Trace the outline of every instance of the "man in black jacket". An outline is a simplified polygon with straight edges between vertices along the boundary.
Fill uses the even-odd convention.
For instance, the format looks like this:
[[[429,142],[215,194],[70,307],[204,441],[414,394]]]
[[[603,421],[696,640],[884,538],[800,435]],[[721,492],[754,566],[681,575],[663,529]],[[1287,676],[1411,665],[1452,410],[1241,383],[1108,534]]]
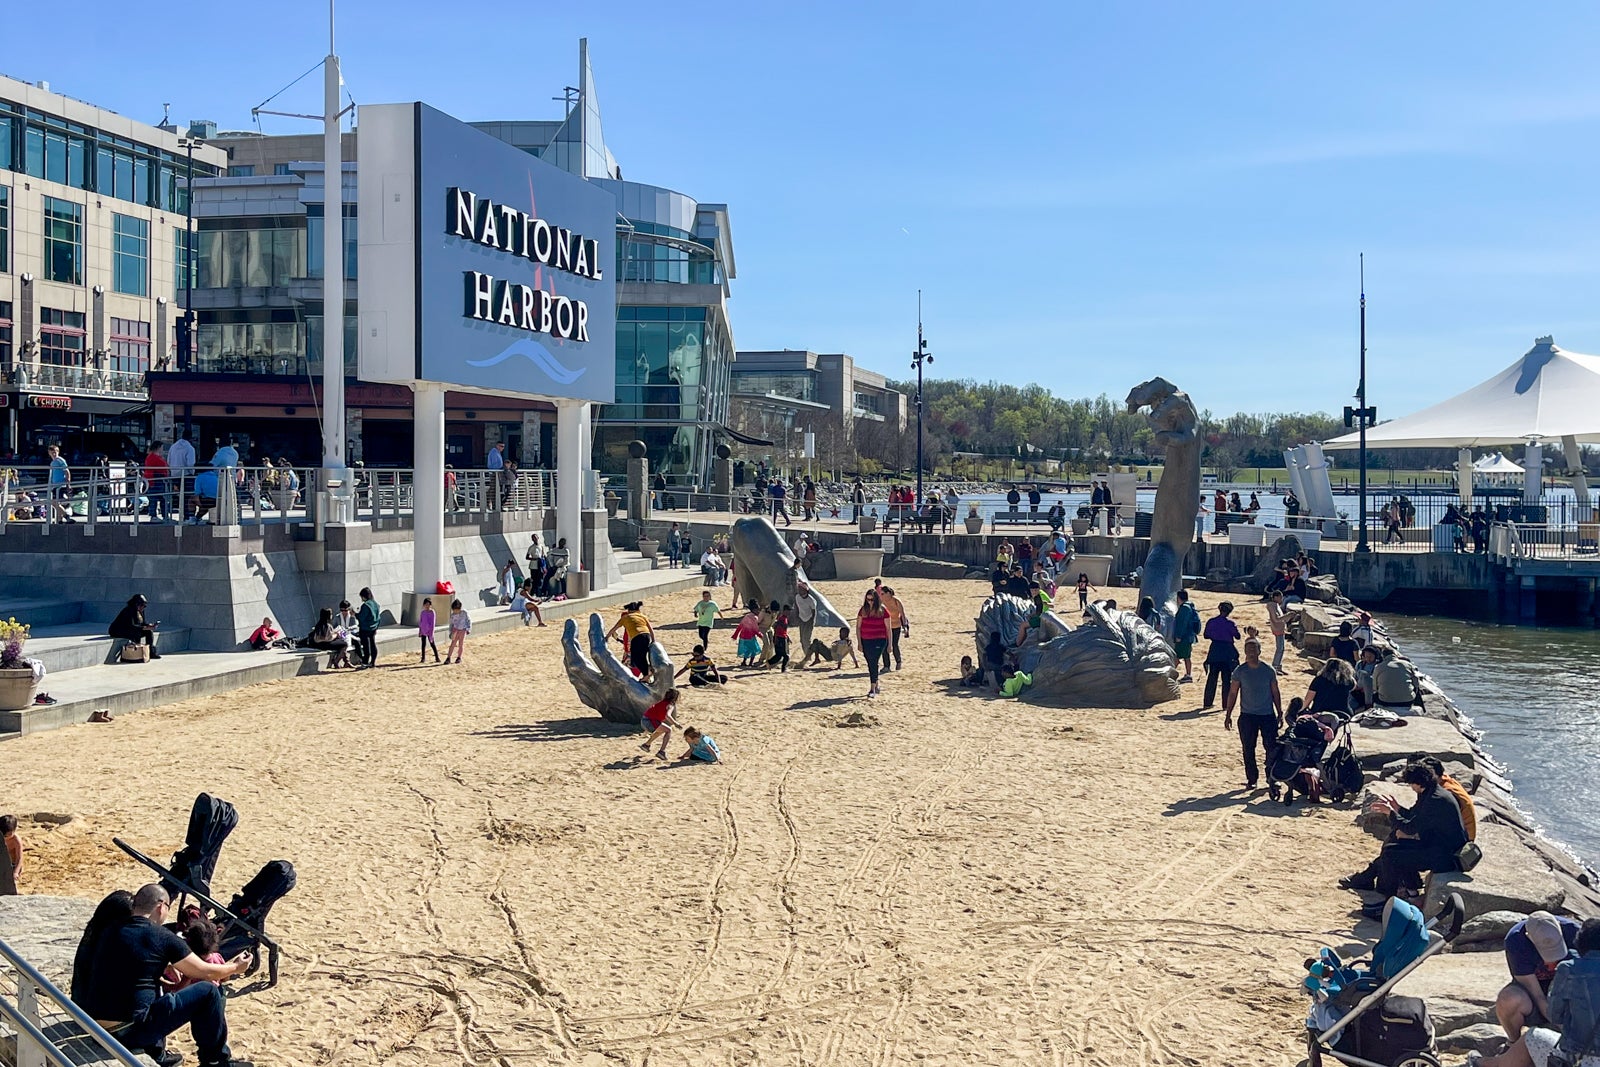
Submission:
[[[1409,808],[1403,808],[1387,797],[1379,803],[1389,811],[1393,826],[1391,835],[1372,864],[1357,874],[1340,880],[1340,887],[1360,890],[1376,889],[1386,899],[1404,890],[1414,890],[1420,886],[1420,873],[1426,871],[1450,871],[1456,869],[1456,855],[1467,840],[1458,805],[1454,797],[1440,785],[1437,775],[1429,766],[1413,762],[1403,770],[1400,780],[1414,789],[1418,800]],[[1362,910],[1369,917],[1381,917],[1383,901]]]

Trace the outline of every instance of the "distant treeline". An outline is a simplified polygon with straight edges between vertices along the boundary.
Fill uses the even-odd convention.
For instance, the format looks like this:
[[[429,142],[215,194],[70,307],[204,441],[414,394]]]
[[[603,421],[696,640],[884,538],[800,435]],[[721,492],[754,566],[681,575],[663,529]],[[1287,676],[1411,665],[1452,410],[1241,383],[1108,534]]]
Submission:
[[[940,379],[924,381],[925,441],[929,467],[948,468],[954,452],[979,453],[988,456],[1014,456],[1023,461],[1046,458],[1065,461],[1070,467],[1087,467],[1105,463],[1134,464],[1161,460],[1163,451],[1154,445],[1153,432],[1141,415],[1125,412],[1123,403],[1103,395],[1093,399],[1058,397],[1042,386]],[[1285,448],[1346,433],[1341,415],[1318,413],[1215,414],[1206,409],[1199,414],[1206,447],[1204,463],[1225,476],[1243,467],[1281,468]],[[1453,467],[1457,458],[1454,449],[1400,449],[1369,452],[1370,467],[1409,470]],[[885,440],[888,454],[872,456],[865,440],[856,445],[863,457],[898,466],[903,460],[904,442]],[[1356,467],[1357,457],[1355,451],[1329,453],[1335,467]],[[890,384],[915,400],[915,381],[898,381]]]

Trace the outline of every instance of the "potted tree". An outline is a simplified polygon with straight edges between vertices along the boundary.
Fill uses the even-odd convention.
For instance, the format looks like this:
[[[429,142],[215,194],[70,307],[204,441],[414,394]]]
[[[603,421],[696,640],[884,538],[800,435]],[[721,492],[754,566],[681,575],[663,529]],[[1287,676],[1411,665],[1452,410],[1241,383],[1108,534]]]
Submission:
[[[978,503],[969,503],[969,510],[964,521],[967,533],[971,535],[977,535],[982,533],[984,521],[979,512]]]
[[[32,667],[27,664],[22,655],[23,646],[28,636],[29,627],[12,618],[0,623],[0,710],[21,710],[32,706],[36,695],[36,685]]]

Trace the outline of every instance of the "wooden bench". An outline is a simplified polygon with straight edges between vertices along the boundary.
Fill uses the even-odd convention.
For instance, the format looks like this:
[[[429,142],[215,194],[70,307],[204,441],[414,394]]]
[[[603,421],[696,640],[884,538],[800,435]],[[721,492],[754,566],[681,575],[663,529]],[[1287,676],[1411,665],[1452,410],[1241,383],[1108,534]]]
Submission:
[[[1003,524],[1031,524],[1041,522],[1041,513],[1016,509],[1010,509],[1003,511],[998,511],[993,514],[991,521],[992,525],[997,526]]]

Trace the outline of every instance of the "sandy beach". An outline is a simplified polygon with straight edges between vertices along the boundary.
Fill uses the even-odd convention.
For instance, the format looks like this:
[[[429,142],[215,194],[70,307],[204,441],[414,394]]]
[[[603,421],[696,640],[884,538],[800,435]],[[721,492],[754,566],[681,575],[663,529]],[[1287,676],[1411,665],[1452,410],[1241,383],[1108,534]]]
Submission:
[[[1216,712],[1199,715],[1199,681],[1179,701],[1146,711],[1045,709],[953,687],[987,583],[894,580],[913,622],[904,671],[886,676],[883,699],[867,701],[865,671],[742,672],[723,692],[688,691],[679,718],[715,736],[728,760],[719,766],[661,765],[638,751],[640,738],[579,705],[561,669],[558,625],[474,639],[460,667],[389,657],[378,670],[278,682],[7,743],[7,808],[76,816],[58,830],[23,824],[31,850],[24,891],[96,896],[147,880],[110,842],[116,834],[163,860],[180,844],[194,794],[206,789],[237,804],[242,820],[223,853],[215,885],[229,893],[271,858],[292,859],[301,883],[272,915],[286,957],[279,987],[229,1004],[234,1053],[259,1065],[458,1064],[1289,1064],[1300,1058],[1302,960],[1321,944],[1348,945],[1355,899],[1333,883],[1374,851],[1345,808],[1284,808],[1243,792],[1237,742]],[[645,603],[680,664],[694,641],[690,591]],[[822,584],[838,609],[853,615],[861,585]],[[731,619],[713,634],[713,655],[732,663]],[[1286,699],[1309,681],[1292,651]],[[1258,604],[1241,602],[1240,623],[1266,626]],[[854,712],[876,725],[840,726]],[[1197,594],[1204,616],[1220,597]]]

